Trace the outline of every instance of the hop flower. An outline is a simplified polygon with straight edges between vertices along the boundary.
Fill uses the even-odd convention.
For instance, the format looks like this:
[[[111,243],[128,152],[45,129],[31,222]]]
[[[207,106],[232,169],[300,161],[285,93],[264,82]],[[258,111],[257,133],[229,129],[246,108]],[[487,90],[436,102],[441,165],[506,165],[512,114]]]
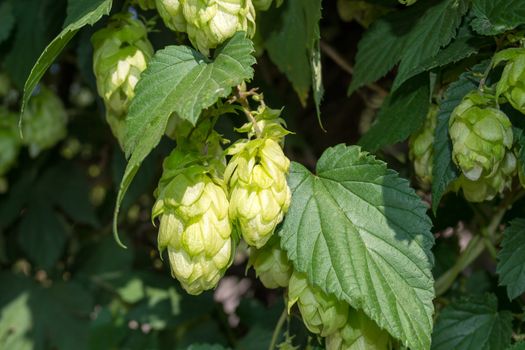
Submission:
[[[158,247],[160,251],[167,249],[173,277],[177,278],[185,290],[190,294],[196,295],[206,290],[214,288],[230,263],[233,249],[233,242],[231,236],[232,231],[228,215],[228,202],[226,193],[219,180],[211,176],[202,165],[193,165],[183,168],[176,167],[181,156],[176,149],[164,162],[164,172],[157,190],[157,199],[152,212],[152,218],[160,217],[160,223],[158,239]]]
[[[172,30],[180,32],[186,32],[186,28],[187,24],[182,10],[182,6],[181,2],[183,2],[186,0],[156,0],[156,4],[158,11],[166,26]]]
[[[230,185],[230,218],[238,227],[243,237],[248,244],[257,248],[262,247],[271,237],[276,227],[282,220],[290,205],[291,193],[286,181],[286,177],[290,163],[277,142],[270,138],[262,139],[246,140],[232,146],[229,151],[233,156],[226,168],[225,175],[225,181]]]
[[[369,319],[363,312],[352,309],[349,311],[348,322],[339,330],[326,338],[326,350],[350,350],[367,349],[384,350],[389,349],[390,337],[388,333],[378,327],[376,323]]]
[[[19,153],[21,145],[18,129],[18,116],[0,107],[0,177],[6,174],[15,163]]]
[[[277,236],[275,237],[260,249],[251,248],[249,262],[254,268],[257,276],[261,281],[265,287],[270,289],[282,287],[287,287],[292,273],[292,268],[288,260],[286,252],[281,249],[279,245],[280,241]]]
[[[239,31],[245,31],[250,38],[255,34],[255,9],[251,0],[157,0],[157,5],[159,12],[167,27],[173,30],[187,33],[191,42],[198,50],[207,55],[209,54],[209,50],[216,47]]]
[[[92,36],[92,43],[94,47],[94,62],[93,66],[97,82],[97,88],[99,95],[103,98],[106,108],[106,118],[116,138],[122,143],[126,131],[125,118],[130,103],[134,96],[134,90],[142,72],[146,69],[149,60],[153,54],[153,49],[147,38],[147,29],[141,21],[133,18],[131,13],[113,15],[107,28],[101,29]]]
[[[67,133],[66,127],[67,119],[67,113],[59,97],[54,94],[51,90],[41,86],[39,91],[30,101],[23,115],[22,124],[23,143],[28,146],[30,155],[35,158],[41,151],[52,147],[59,141],[65,137]]]
[[[503,61],[508,61],[506,64],[501,77],[497,85],[497,96],[503,95],[512,106],[523,114],[525,114],[525,49],[521,48],[518,49],[514,48],[499,52],[495,57],[494,65],[496,65]]]
[[[309,285],[305,275],[294,270],[289,282],[288,293],[288,307],[289,311],[296,302],[306,326],[312,333],[318,334],[325,337],[335,333],[347,323],[348,318],[349,306],[345,303],[338,300],[334,297],[326,294],[316,287]]]
[[[463,173],[456,185],[462,188],[465,196],[469,200],[475,202],[492,199],[508,185],[516,168],[516,160],[511,151],[513,140],[512,125],[507,116],[499,110],[490,106],[490,99],[476,91],[467,95],[453,112],[449,122],[449,131],[453,146],[452,157],[454,162]]]
[[[422,185],[426,187],[430,185],[432,181],[433,146],[435,129],[436,127],[438,108],[436,105],[432,105],[427,116],[425,123],[421,129],[410,138],[409,143],[409,156],[413,163],[416,176]]]

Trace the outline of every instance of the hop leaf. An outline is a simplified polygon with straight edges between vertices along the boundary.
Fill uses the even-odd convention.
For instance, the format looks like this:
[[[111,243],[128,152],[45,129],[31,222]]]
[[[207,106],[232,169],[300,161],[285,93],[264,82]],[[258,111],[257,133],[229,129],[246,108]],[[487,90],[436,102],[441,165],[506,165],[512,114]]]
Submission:
[[[51,90],[41,86],[39,92],[32,99],[24,112],[22,122],[23,143],[29,147],[29,152],[32,157],[36,157],[41,151],[52,147],[59,141],[65,137],[67,132],[66,128],[67,118],[67,113],[59,97],[54,94]]]
[[[6,174],[15,163],[19,153],[21,145],[21,142],[17,126],[17,115],[12,113],[1,107],[0,108],[0,177]]]
[[[231,236],[232,231],[228,215],[228,202],[226,193],[218,179],[212,177],[204,166],[196,164],[182,168],[178,168],[179,160],[183,157],[177,149],[164,161],[164,171],[157,190],[157,200],[153,209],[152,218],[160,217],[160,224],[158,240],[158,247],[160,251],[167,249],[173,277],[177,278],[188,293],[196,295],[206,290],[214,288],[230,263],[233,249],[233,242]]]
[[[449,129],[453,147],[452,156],[454,162],[463,173],[456,184],[457,188],[461,187],[465,196],[469,201],[478,202],[491,199],[509,185],[511,178],[516,168],[516,160],[511,151],[513,140],[512,125],[507,116],[501,111],[491,106],[491,99],[475,90],[466,96],[460,104],[453,110],[449,123]]]
[[[270,289],[282,287],[287,287],[292,273],[292,268],[285,251],[281,249],[279,245],[280,241],[278,237],[274,236],[275,237],[263,247],[260,249],[250,248],[250,257],[249,262],[254,268],[257,276],[261,281],[265,287]]]
[[[338,300],[334,297],[326,294],[319,289],[308,284],[306,277],[307,276],[294,270],[289,283],[288,294],[288,309],[290,309],[296,302],[306,326],[312,333],[318,334],[324,337],[334,334],[347,323],[348,318],[349,306],[345,303]]]
[[[500,80],[497,85],[497,96],[503,95],[512,106],[523,114],[525,114],[525,49],[521,48],[517,49],[513,48],[502,51],[495,56],[494,65],[496,65],[503,61],[507,61]]]
[[[142,72],[146,69],[149,60],[153,54],[153,49],[147,38],[147,29],[141,21],[133,18],[131,13],[113,15],[107,28],[102,29],[95,33],[92,38],[94,49],[94,56],[93,67],[97,82],[97,88],[99,95],[103,98],[106,108],[106,118],[115,136],[122,146],[126,130],[125,119],[129,105],[134,96],[134,90]]]
[[[409,156],[414,165],[415,173],[422,186],[429,187],[432,181],[433,148],[435,131],[437,120],[437,116],[439,109],[437,105],[432,105],[429,111],[426,121],[422,128],[409,139]]]
[[[242,236],[249,245],[260,248],[270,239],[276,227],[282,220],[290,204],[291,194],[286,179],[290,164],[278,143],[270,138],[238,142],[229,149],[229,153],[233,155],[225,171],[225,179],[230,187],[230,219],[238,226]]]

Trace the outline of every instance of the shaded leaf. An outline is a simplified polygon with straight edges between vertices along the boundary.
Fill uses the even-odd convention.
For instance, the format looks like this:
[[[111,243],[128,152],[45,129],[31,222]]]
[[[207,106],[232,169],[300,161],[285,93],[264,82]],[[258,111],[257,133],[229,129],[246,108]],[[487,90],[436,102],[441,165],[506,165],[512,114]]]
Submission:
[[[516,298],[525,292],[525,219],[515,219],[505,228],[502,244],[502,248],[498,255],[498,261],[497,272],[499,275],[499,284],[507,287],[507,292],[508,296],[511,300]]]
[[[472,12],[476,18],[471,21],[473,29],[477,32],[483,35],[496,35],[515,28],[519,25],[525,24],[525,3],[521,0],[474,0],[473,3]]]

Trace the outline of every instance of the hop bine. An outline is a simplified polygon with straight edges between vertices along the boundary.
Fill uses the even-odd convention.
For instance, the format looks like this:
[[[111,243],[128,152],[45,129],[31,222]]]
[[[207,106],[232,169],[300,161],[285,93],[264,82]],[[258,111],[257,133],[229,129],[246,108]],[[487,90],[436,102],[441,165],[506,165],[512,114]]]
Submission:
[[[288,260],[286,252],[279,247],[280,241],[278,237],[274,236],[265,246],[260,249],[252,248],[250,250],[249,264],[253,266],[257,276],[265,287],[271,289],[282,287],[287,287],[292,273],[292,268]]]
[[[22,117],[22,124],[23,144],[27,145],[31,156],[35,157],[42,151],[52,147],[58,142],[66,136],[67,113],[59,97],[55,95],[52,91],[41,85],[39,91],[30,101]]]
[[[438,107],[437,105],[432,105],[430,109],[423,127],[409,139],[409,156],[414,165],[414,170],[417,178],[423,187],[430,187],[432,180],[433,148],[435,131],[437,119]]]
[[[179,280],[184,289],[190,294],[196,295],[215,287],[229,265],[231,261],[233,248],[232,231],[228,215],[228,199],[221,180],[208,171],[206,167],[202,165],[199,157],[176,150],[164,161],[164,171],[156,192],[157,200],[153,208],[152,215],[153,219],[160,216],[160,223],[158,239],[158,247],[161,252],[167,248],[170,265],[173,277]]]
[[[332,296],[325,293],[316,287],[309,285],[305,274],[294,271],[289,281],[288,294],[288,311],[296,302],[300,312],[304,323],[311,332],[325,337],[335,333],[347,323],[349,308],[348,304],[342,302]]]
[[[100,30],[93,35],[92,42],[94,49],[94,60],[93,67],[96,78],[98,94],[103,98],[106,108],[106,118],[114,135],[122,145],[126,131],[125,118],[131,101],[135,94],[134,90],[142,72],[146,69],[148,62],[153,54],[153,49],[147,38],[147,28],[140,20],[133,18],[132,13],[122,13],[113,16],[110,21],[108,27]]]
[[[507,116],[501,111],[492,106],[493,99],[478,92],[478,90],[468,94],[453,112],[449,122],[449,131],[453,146],[452,157],[454,162],[461,171],[461,175],[456,184],[456,188],[462,188],[466,199],[473,202],[479,202],[492,199],[510,185],[511,181],[516,169],[516,159],[511,150],[513,143],[512,125]]]

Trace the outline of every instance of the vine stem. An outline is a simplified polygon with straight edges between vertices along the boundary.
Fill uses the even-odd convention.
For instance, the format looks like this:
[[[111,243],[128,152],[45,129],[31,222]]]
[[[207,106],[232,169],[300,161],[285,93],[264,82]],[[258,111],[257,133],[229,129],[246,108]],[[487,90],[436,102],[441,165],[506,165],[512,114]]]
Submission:
[[[286,308],[285,308],[278,321],[273,333],[270,345],[268,349],[268,350],[272,350],[276,348],[277,342],[283,326],[287,318],[288,314],[288,312]]]
[[[237,86],[237,93],[234,100],[238,101],[241,106],[244,113],[249,121],[253,124],[254,130],[258,138],[261,136],[262,132],[255,118],[251,112],[247,97],[255,94],[255,90],[245,91],[241,86]]]

